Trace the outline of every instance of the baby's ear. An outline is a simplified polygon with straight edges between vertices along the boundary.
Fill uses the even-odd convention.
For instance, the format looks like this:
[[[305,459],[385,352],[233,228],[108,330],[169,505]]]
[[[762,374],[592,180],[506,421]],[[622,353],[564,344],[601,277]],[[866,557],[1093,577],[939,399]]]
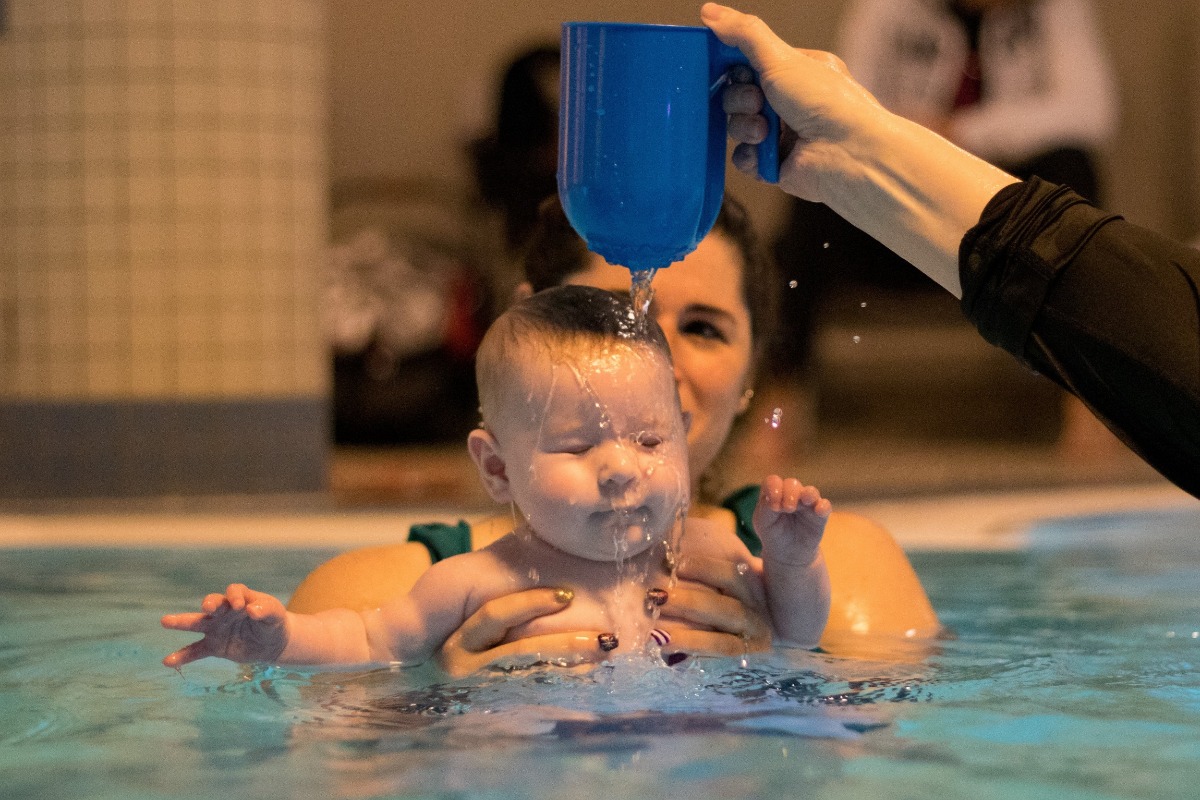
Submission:
[[[485,430],[477,428],[471,431],[468,438],[468,449],[471,457],[476,466],[485,489],[493,500],[499,503],[506,503],[512,500],[506,469],[506,464],[499,450],[498,444],[492,435]]]

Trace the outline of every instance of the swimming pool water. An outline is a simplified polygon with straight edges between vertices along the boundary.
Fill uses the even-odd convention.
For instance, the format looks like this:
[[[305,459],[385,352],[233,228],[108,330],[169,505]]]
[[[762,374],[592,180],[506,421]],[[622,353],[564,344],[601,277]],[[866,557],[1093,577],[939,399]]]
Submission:
[[[259,588],[283,594],[329,550],[98,549],[0,550],[0,796],[7,798],[578,797],[1051,798],[1192,798],[1200,789],[1200,512],[1192,511],[1088,518],[1039,526],[1019,553],[914,553],[915,564],[944,622],[957,634],[907,663],[858,660],[791,651],[730,661],[704,660],[676,670],[622,662],[583,677],[544,669],[441,683],[430,671],[311,672],[275,669],[248,674],[228,662],[205,661],[178,674],[159,666],[159,658],[188,638],[157,627],[161,612],[189,608],[207,591],[250,576]]]

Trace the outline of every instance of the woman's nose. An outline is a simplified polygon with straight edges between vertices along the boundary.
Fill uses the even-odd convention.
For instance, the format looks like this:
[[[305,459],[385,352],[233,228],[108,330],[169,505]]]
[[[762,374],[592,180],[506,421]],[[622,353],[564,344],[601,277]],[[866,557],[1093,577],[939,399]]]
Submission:
[[[677,386],[681,383],[683,372],[682,371],[681,362],[683,358],[683,351],[677,345],[677,341],[678,337],[673,333],[669,333],[663,330],[668,343],[669,350],[672,355],[672,362],[674,378]],[[665,329],[667,325],[661,326]]]

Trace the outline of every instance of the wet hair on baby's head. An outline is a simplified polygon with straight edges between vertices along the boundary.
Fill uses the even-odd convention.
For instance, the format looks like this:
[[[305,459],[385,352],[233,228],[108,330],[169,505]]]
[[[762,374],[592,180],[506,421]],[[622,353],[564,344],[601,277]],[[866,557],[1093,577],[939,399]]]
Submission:
[[[714,232],[725,236],[734,245],[741,259],[739,266],[742,276],[741,298],[750,316],[755,367],[770,349],[777,334],[781,284],[778,268],[755,231],[746,209],[730,195],[726,193],[713,228]],[[524,253],[522,265],[525,277],[534,292],[562,284],[587,268],[592,255],[584,241],[572,227],[556,193],[543,201],[539,209],[538,219]]]
[[[671,364],[668,341],[659,325],[649,316],[636,314],[629,297],[591,286],[565,285],[539,291],[513,304],[489,328],[476,353],[476,376],[484,419],[488,418],[506,379],[511,377],[519,356],[530,351],[540,351],[552,357],[557,352],[580,346],[604,347],[616,344],[650,349],[661,355],[665,364]]]

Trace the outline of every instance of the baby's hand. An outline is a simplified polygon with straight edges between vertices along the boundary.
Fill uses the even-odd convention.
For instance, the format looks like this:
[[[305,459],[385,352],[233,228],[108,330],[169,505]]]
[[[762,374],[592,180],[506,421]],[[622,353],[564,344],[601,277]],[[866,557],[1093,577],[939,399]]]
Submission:
[[[278,658],[287,644],[287,613],[281,601],[271,595],[253,590],[241,584],[231,584],[224,594],[214,593],[205,597],[201,605],[201,613],[170,614],[162,617],[161,623],[164,628],[202,633],[205,637],[172,653],[162,660],[165,666],[176,668],[196,660],[211,656],[242,662],[271,662]]]
[[[795,478],[784,479],[772,474],[763,481],[759,501],[753,514],[753,524],[763,543],[764,557],[778,563],[807,567],[816,559],[826,523],[832,509],[830,502],[822,497],[816,487],[804,485]]]

